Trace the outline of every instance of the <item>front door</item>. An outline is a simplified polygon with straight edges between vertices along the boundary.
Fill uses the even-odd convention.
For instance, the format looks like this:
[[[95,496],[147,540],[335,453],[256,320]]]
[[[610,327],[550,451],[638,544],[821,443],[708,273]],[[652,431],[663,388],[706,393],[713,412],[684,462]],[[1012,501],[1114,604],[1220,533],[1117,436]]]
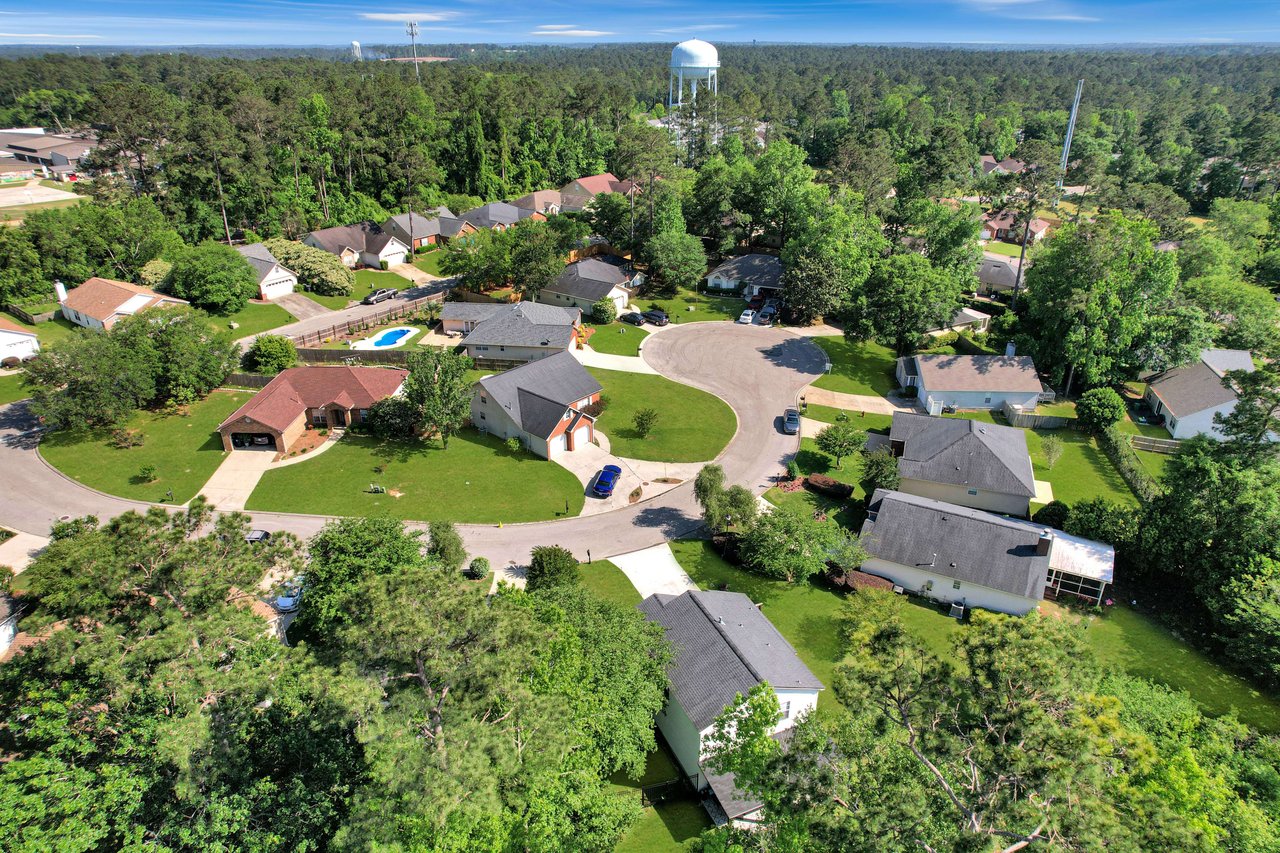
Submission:
[[[347,413],[343,410],[338,409],[332,412],[334,424],[336,426],[345,426],[347,421]]]

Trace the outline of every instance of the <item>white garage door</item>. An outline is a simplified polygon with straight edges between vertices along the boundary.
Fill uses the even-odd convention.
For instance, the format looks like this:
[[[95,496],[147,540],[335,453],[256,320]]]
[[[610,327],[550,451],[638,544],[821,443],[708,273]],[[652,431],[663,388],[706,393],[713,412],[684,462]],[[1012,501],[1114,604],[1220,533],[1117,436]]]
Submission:
[[[293,281],[286,279],[274,282],[268,281],[264,282],[261,286],[261,297],[266,300],[273,300],[293,292]]]
[[[551,444],[551,449],[553,453],[564,452],[567,448],[567,434],[562,433],[554,439]]]
[[[589,426],[583,425],[574,431],[574,445],[575,449],[581,449],[589,444]]]

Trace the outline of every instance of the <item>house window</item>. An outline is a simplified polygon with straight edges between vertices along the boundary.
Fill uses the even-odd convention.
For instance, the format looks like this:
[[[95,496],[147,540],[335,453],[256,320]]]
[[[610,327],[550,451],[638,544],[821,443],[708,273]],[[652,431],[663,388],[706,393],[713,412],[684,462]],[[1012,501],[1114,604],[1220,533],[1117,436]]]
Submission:
[[[571,416],[571,409],[566,409],[562,416],[562,421],[568,420]]]
[[[499,351],[501,352],[505,352],[505,346],[499,346]]]
[[[487,399],[484,395],[480,395],[480,402],[483,404],[487,404]]]
[[[319,425],[323,425],[327,422],[325,414],[323,411],[314,411],[312,417],[313,424]]]
[[[487,346],[477,346],[474,348],[478,351],[488,351],[489,347]]]
[[[781,708],[782,714],[784,719],[790,719],[790,708],[791,702],[787,701],[782,703]]]
[[[954,580],[953,583],[953,589],[958,590],[961,588],[961,582],[958,580]]]
[[[481,420],[486,420],[486,416],[482,411],[479,416]]]
[[[984,400],[984,404],[989,404],[993,401],[991,396],[986,396]]]
[[[1170,416],[1168,419],[1168,427],[1171,432],[1176,430],[1177,426],[1177,418]]]
[[[973,496],[979,495],[978,494],[978,490],[973,488],[971,488],[967,490],[968,495]]]

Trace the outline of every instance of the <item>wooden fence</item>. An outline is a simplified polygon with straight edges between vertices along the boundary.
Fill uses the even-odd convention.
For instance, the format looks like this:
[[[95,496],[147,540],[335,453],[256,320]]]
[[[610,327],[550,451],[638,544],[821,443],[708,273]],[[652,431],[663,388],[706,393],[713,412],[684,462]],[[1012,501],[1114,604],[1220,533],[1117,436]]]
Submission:
[[[29,325],[34,325],[54,319],[58,314],[60,309],[56,307],[50,310],[38,311],[37,307],[46,307],[42,304],[41,306],[10,304],[6,306],[8,311]]]
[[[407,362],[408,352],[403,350],[360,350],[338,349],[297,348],[298,359],[305,364],[386,365],[404,366]]]
[[[1176,454],[1181,442],[1173,439],[1156,438],[1139,435],[1131,435],[1128,442],[1134,449],[1165,454]]]
[[[1058,429],[1071,426],[1075,419],[1059,416],[1037,414],[1016,409],[1005,399],[1001,410],[1006,420],[1011,426],[1029,429]]]
[[[266,386],[274,377],[238,372],[230,374],[223,382],[224,385],[229,385],[246,387],[251,388],[261,388]]]
[[[382,311],[356,319],[338,323],[322,329],[297,335],[291,337],[295,345],[300,348],[312,346],[347,335],[352,335],[369,328],[387,323],[418,312],[427,304],[443,302],[445,293],[440,292],[403,303],[399,303]]]

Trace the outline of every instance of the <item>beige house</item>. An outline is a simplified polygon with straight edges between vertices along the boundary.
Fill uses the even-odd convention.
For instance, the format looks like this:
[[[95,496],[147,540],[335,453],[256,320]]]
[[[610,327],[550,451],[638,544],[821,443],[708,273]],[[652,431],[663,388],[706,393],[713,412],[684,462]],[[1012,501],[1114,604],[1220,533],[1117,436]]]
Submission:
[[[581,309],[529,302],[509,303],[448,303],[444,305],[441,317],[443,331],[449,335],[463,335],[462,345],[472,359],[524,362],[539,360],[569,349],[575,339],[582,315]]]
[[[547,460],[590,444],[595,440],[594,417],[587,413],[588,408],[599,402],[602,386],[570,353],[566,351],[479,380],[474,388],[471,406],[471,421],[478,429],[505,439],[516,438],[531,452]]]
[[[188,305],[187,301],[151,290],[131,283],[97,277],[93,277],[68,292],[60,281],[54,284],[63,317],[73,323],[91,329],[110,329],[123,317],[134,315],[146,309],[159,306]]]
[[[303,237],[302,242],[306,245],[326,251],[339,257],[347,268],[362,266],[374,269],[393,266],[406,262],[410,252],[408,246],[373,222],[365,221],[353,225],[328,228],[312,232]]]
[[[263,243],[235,247],[255,271],[259,290],[258,298],[265,301],[274,300],[293,292],[297,285],[297,277],[295,273],[282,265]]]

